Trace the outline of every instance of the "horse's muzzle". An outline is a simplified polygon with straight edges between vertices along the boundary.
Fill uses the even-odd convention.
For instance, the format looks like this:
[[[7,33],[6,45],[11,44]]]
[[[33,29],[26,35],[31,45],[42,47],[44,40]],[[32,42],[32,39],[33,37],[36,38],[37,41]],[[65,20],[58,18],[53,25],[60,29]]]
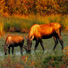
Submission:
[[[7,53],[4,54],[7,55]]]
[[[31,53],[31,49],[30,51],[29,49],[27,53]]]

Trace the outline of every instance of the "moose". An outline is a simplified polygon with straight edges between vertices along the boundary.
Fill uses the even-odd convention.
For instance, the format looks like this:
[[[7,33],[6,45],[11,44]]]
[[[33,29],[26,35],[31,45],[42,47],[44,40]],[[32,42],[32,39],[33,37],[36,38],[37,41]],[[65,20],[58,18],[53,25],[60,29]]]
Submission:
[[[10,54],[10,47],[12,47],[12,55],[14,52],[14,47],[20,46],[21,53],[22,55],[22,51],[24,42],[24,38],[21,36],[16,35],[18,36],[14,36],[8,35],[6,39],[4,47],[4,52],[6,56],[7,52],[7,49],[9,54]],[[25,46],[24,48],[26,48]]]
[[[53,49],[54,51],[58,43],[59,40],[60,43],[63,51],[63,41],[61,37],[61,25],[59,23],[53,22],[52,23],[44,24],[40,24],[42,25],[36,24],[32,25],[32,26],[29,31],[27,39],[27,44],[28,50],[27,48],[29,54],[31,52],[32,40],[35,40],[36,42],[34,50],[36,50],[36,48],[37,48],[39,43],[40,43],[43,50],[44,52],[44,48],[42,39],[47,39],[53,37],[55,42],[55,44]]]

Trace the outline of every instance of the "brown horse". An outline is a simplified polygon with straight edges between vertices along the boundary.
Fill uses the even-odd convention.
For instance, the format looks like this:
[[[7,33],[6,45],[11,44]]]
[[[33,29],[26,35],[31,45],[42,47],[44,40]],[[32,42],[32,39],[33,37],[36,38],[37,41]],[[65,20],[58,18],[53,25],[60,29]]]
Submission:
[[[63,40],[61,38],[61,25],[58,23],[53,22],[53,23],[44,24],[40,25],[38,24],[34,24],[30,29],[27,40],[28,52],[32,51],[31,50],[32,40],[36,40],[35,49],[34,49],[35,51],[39,43],[41,44],[43,51],[44,49],[44,48],[43,44],[42,39],[47,39],[53,37],[55,41],[55,44],[53,50],[55,50],[57,43],[58,45],[58,39],[61,45],[63,50]]]
[[[9,54],[10,54],[10,47],[12,47],[12,55],[14,52],[14,47],[20,46],[21,53],[22,55],[22,50],[24,42],[24,38],[21,36],[14,36],[8,35],[5,42],[4,48],[5,56],[7,53],[7,49]]]

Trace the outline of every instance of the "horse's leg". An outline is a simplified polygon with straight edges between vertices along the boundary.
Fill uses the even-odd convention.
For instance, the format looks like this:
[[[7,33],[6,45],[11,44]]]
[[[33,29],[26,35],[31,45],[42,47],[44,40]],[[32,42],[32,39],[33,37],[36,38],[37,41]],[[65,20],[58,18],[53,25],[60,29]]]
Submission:
[[[36,50],[37,46],[38,48],[39,40],[36,40],[36,42],[34,50]]]
[[[59,28],[56,32],[58,36],[57,36],[62,47],[62,51],[64,47],[63,46],[63,41],[61,37],[61,30]]]
[[[58,43],[58,39],[55,37],[53,37],[55,42],[55,44],[53,49],[54,51]]]
[[[61,37],[59,37],[59,41],[62,47],[62,51],[64,47],[63,46],[63,39],[62,41]]]
[[[40,44],[41,44],[43,51],[44,49],[44,48],[43,44],[42,39],[40,39]]]
[[[8,47],[8,52],[10,55],[10,47]]]
[[[14,47],[12,47],[12,54],[14,54]]]
[[[23,46],[20,46],[20,52],[22,56],[23,53]]]
[[[28,46],[23,46],[24,50],[25,48],[26,54],[28,52],[27,47]]]
[[[23,53],[23,48],[24,40],[23,40],[20,46],[20,52],[22,56]]]

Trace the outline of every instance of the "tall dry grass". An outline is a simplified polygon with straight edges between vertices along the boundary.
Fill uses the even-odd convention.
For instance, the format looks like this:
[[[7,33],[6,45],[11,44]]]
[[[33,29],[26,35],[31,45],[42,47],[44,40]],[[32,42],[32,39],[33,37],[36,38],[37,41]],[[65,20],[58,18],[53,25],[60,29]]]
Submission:
[[[4,28],[3,30],[4,26],[4,23],[2,22],[0,22],[0,35],[1,37],[4,33]]]
[[[27,15],[29,16],[23,15],[24,16],[20,15],[16,15],[7,17],[0,17],[0,22],[3,22],[3,27],[4,31],[10,31],[10,30],[14,31],[19,30],[20,32],[24,29],[26,29],[28,31],[33,24],[45,24],[53,22],[57,22],[61,24],[63,29],[67,29],[68,27],[68,15],[64,15],[56,14],[57,15],[53,14],[51,15],[42,16],[38,15]]]

